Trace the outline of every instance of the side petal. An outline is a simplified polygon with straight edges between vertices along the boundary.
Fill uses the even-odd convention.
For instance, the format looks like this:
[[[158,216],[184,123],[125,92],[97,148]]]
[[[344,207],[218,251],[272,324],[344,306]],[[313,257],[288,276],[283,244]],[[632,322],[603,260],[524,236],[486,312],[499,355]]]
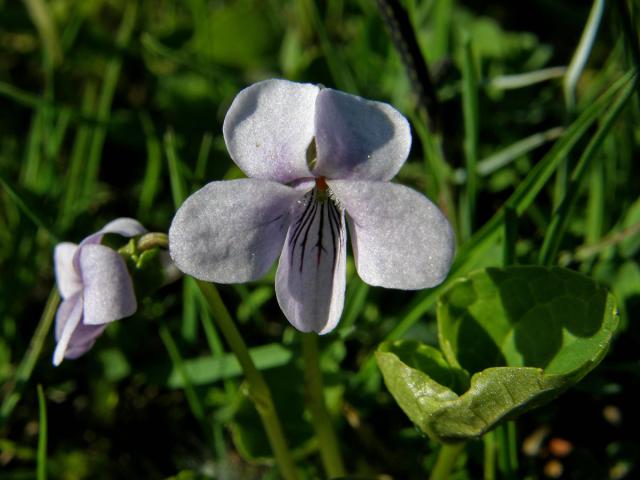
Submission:
[[[409,154],[411,143],[411,134],[408,122],[402,114],[388,104],[372,101],[330,89],[322,89],[316,101],[316,131],[317,165],[314,169],[314,175],[337,179],[389,180],[397,173]]]
[[[102,229],[87,237],[80,243],[80,246],[91,244],[98,244],[101,242],[103,235],[111,233],[120,235],[128,238],[144,234],[147,230],[135,219],[126,217],[122,217],[114,220],[106,224]]]
[[[55,321],[55,334],[57,342],[53,358],[53,365],[58,366],[64,358],[74,332],[79,324],[82,317],[82,294],[78,292],[62,302],[58,308]]]
[[[271,79],[254,84],[238,93],[224,119],[223,132],[226,145],[233,160],[248,177],[273,180],[282,183],[287,183],[296,179],[311,176],[307,164],[306,154],[314,136],[315,103],[319,88],[311,84],[301,84],[279,79]]]
[[[84,301],[84,325],[99,325],[107,323],[132,315],[138,309],[132,281],[124,260],[117,252],[103,245],[90,245],[81,246],[78,253],[81,274],[84,287],[83,291]]]
[[[199,279],[220,283],[236,283],[254,280],[264,275],[275,261],[281,250],[290,220],[290,209],[305,193],[271,181],[249,179],[239,180],[212,182],[190,196],[178,210],[169,229],[169,246],[171,257],[180,270]]]
[[[86,325],[81,321],[73,333],[66,350],[64,358],[69,359],[75,359],[83,355],[90,350],[95,343],[97,339],[105,330],[108,324],[94,325]]]
[[[308,194],[305,202],[298,206],[295,218],[289,229],[276,274],[276,295],[280,306],[290,323],[296,328],[304,332],[313,331],[322,334],[329,332],[335,328],[343,311],[346,276],[346,232],[343,213],[330,200],[318,201],[314,197],[315,191]]]
[[[66,299],[82,289],[81,279],[76,270],[74,265],[73,258],[79,246],[68,242],[64,242],[57,245],[54,250],[54,262],[56,281],[58,288],[62,298]]]
[[[455,243],[453,231],[446,217],[434,204],[421,194],[405,186],[384,182],[348,181],[329,181],[328,184],[335,196],[347,212],[357,270],[361,278],[370,285],[410,290],[432,287],[442,282],[448,273],[453,258]]]

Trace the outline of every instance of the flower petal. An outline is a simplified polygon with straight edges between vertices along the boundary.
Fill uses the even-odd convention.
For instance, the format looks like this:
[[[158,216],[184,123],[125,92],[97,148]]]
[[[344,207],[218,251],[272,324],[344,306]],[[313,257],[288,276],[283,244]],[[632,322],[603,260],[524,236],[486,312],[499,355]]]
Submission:
[[[129,238],[146,233],[146,229],[135,219],[126,217],[122,217],[114,220],[108,223],[99,231],[85,238],[79,245],[81,246],[89,244],[98,244],[101,242],[103,235],[112,233],[121,235],[121,236]]]
[[[350,181],[329,181],[328,184],[335,196],[347,212],[357,270],[361,278],[370,285],[402,289],[418,289],[432,287],[442,282],[448,273],[454,254],[454,235],[447,219],[435,205],[420,193],[401,185],[384,182]]]
[[[72,336],[80,321],[82,316],[82,294],[78,292],[62,302],[58,308],[55,321],[55,329],[57,344],[54,352],[53,361],[53,365],[58,366],[64,358]]]
[[[247,176],[286,183],[299,178],[311,176],[307,164],[306,153],[314,137],[314,125],[315,103],[319,88],[311,84],[303,84],[277,79],[270,79],[247,87],[236,96],[224,119],[223,132],[227,148],[233,160]]]
[[[66,299],[82,289],[81,279],[76,270],[73,263],[73,259],[78,246],[72,243],[64,242],[57,245],[54,250],[54,261],[56,281],[58,288],[62,298]]]
[[[83,355],[90,350],[95,343],[97,339],[105,330],[108,324],[94,325],[86,325],[81,321],[75,329],[67,347],[64,358],[69,359],[75,359]]]
[[[82,279],[84,287],[83,293],[84,299],[84,325],[100,325],[132,315],[138,309],[132,281],[124,260],[117,252],[103,245],[94,245],[90,244],[79,247],[78,255]]]
[[[180,270],[201,280],[223,283],[233,283],[254,280],[264,275],[275,261],[281,250],[290,220],[290,209],[305,193],[271,181],[252,179],[241,179],[229,181],[211,182],[188,198],[176,213],[169,231],[169,246],[171,256]]]
[[[304,332],[313,331],[322,334],[329,332],[337,325],[343,309],[346,277],[346,232],[343,214],[331,200],[316,201],[315,190],[306,195],[306,201],[298,206],[295,218],[289,229],[276,274],[276,293],[279,305],[290,323],[296,328]]]
[[[411,134],[409,125],[405,117],[388,104],[372,101],[330,89],[322,89],[316,101],[316,145],[318,157],[314,175],[337,179],[389,180],[397,173],[409,154],[411,143]]]

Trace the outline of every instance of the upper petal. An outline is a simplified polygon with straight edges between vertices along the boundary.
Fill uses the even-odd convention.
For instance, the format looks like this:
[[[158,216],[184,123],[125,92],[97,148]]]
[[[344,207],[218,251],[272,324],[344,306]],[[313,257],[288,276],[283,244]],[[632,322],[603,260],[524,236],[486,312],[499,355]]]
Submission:
[[[304,193],[272,181],[250,179],[212,182],[190,196],[178,210],[172,222],[169,232],[169,246],[171,257],[180,270],[201,280],[223,283],[233,283],[254,280],[264,275],[276,259],[281,250],[290,220],[290,209]]]
[[[315,103],[319,88],[311,84],[303,84],[277,79],[273,79],[260,82],[250,86],[238,93],[224,119],[223,132],[227,148],[233,160],[248,177],[274,180],[285,184],[299,178],[311,176],[307,164],[306,153],[314,136]]]
[[[312,331],[323,334],[333,330],[339,321],[343,309],[346,277],[346,230],[344,224],[344,214],[330,200],[318,201],[314,199],[315,191],[308,194],[305,201],[298,206],[295,218],[289,229],[276,274],[276,293],[279,305],[290,323],[299,330],[306,332]]]
[[[84,303],[84,325],[99,325],[113,321],[132,315],[138,309],[132,281],[124,260],[117,252],[105,246],[90,244],[79,247],[78,255],[82,279],[84,287],[83,291]]]
[[[405,186],[385,182],[347,181],[328,181],[329,186],[347,212],[357,270],[361,278],[370,285],[402,289],[420,289],[434,286],[442,282],[448,273],[453,258],[455,242],[453,232],[447,219],[434,204],[421,194]]]
[[[54,250],[54,262],[56,281],[58,288],[62,298],[66,299],[75,293],[81,290],[82,286],[81,279],[74,266],[73,259],[78,246],[72,243],[64,242],[57,245]]]
[[[411,134],[409,125],[404,116],[388,104],[368,100],[331,89],[322,89],[318,95],[316,102],[316,131],[317,165],[314,169],[314,175],[337,179],[389,180],[397,173],[409,154],[411,143]]]
[[[99,244],[101,241],[104,234],[114,233],[128,238],[143,234],[147,231],[138,221],[132,218],[124,217],[113,220],[106,224],[102,229],[87,237],[79,245],[95,244]]]

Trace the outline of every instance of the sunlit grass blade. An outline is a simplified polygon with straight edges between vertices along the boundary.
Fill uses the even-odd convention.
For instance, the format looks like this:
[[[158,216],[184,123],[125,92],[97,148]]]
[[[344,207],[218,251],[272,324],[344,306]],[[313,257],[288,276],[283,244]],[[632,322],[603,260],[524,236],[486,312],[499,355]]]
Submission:
[[[49,3],[43,0],[23,0],[25,5],[41,39],[47,61],[54,65],[59,64],[62,60],[62,49],[61,49],[55,21],[50,8]]]
[[[636,86],[637,76],[635,74],[611,107],[605,112],[600,126],[583,152],[575,168],[572,173],[562,202],[553,215],[550,226],[547,231],[539,257],[540,265],[550,265],[555,259],[569,220],[572,214],[589,167],[592,161],[599,152],[602,145],[613,125],[625,107]]]
[[[37,387],[37,392],[39,408],[39,418],[37,460],[37,480],[46,480],[47,476],[47,443],[48,427],[46,401],[42,387],[39,383]]]
[[[0,185],[1,185],[18,208],[21,211],[38,227],[44,231],[49,237],[52,243],[59,243],[58,237],[36,212],[36,209],[31,206],[16,189],[12,187],[10,182],[5,177],[1,171],[0,174]]]
[[[434,32],[433,39],[429,49],[425,52],[427,57],[431,60],[438,60],[450,54],[450,42],[452,21],[454,14],[454,0],[440,0],[434,4],[433,18]]]
[[[5,395],[0,406],[0,427],[5,424],[22,395],[24,389],[31,376],[35,365],[39,358],[55,317],[60,298],[55,287],[50,294],[39,322],[37,326],[28,348],[16,370],[14,377],[5,389]]]
[[[503,149],[496,152],[490,156],[483,159],[478,162],[476,170],[478,175],[483,177],[491,174],[511,164],[520,157],[549,142],[558,139],[564,132],[564,127],[555,127],[548,130],[531,135],[522,139]],[[456,183],[463,183],[466,179],[466,170],[460,169],[455,171],[454,176]]]
[[[197,180],[203,180],[205,176],[207,164],[210,154],[213,142],[213,135],[209,131],[204,133],[198,154],[194,175]]]
[[[315,0],[303,0],[304,10],[319,38],[321,47],[330,72],[337,88],[354,94],[358,94],[358,87],[348,66],[342,58],[340,53],[332,44],[324,23]]]
[[[358,278],[354,277],[349,281],[345,303],[345,307],[340,324],[340,334],[348,335],[352,328],[358,316],[362,313],[370,287],[368,285]]]
[[[605,171],[603,158],[599,158],[592,164],[589,185],[589,192],[586,217],[587,219],[585,238],[587,244],[593,244],[600,240],[604,229],[605,205]]]
[[[154,130],[152,122],[148,114],[144,113],[140,115],[141,122],[145,136],[145,140],[147,155],[147,163],[141,189],[138,210],[138,218],[143,222],[149,218],[149,213],[152,209],[154,200],[160,189],[162,166],[162,148],[161,143]]]
[[[198,422],[203,430],[205,436],[215,451],[217,448],[213,439],[214,437],[205,414],[204,406],[191,381],[176,343],[170,331],[166,325],[160,324],[158,331],[162,341],[168,353],[174,367],[180,377],[182,385],[188,404],[193,416]]]
[[[105,69],[102,85],[98,100],[97,113],[98,118],[103,121],[109,120],[113,100],[122,65],[122,57],[120,53],[110,60]],[[97,180],[102,156],[102,151],[107,132],[106,127],[99,127],[94,130],[86,165],[86,173],[84,181],[84,197],[90,197]],[[137,14],[137,2],[127,2],[115,42],[117,48],[122,50],[127,47],[131,39]]]
[[[491,79],[488,83],[489,88],[501,90],[508,90],[521,88],[531,86],[543,82],[556,79],[564,76],[566,71],[566,67],[560,66],[558,67],[551,67],[524,73],[508,75],[502,75]]]
[[[464,127],[464,145],[466,172],[466,184],[460,204],[459,234],[462,242],[469,238],[473,231],[476,212],[477,182],[478,132],[479,127],[478,96],[478,82],[472,48],[471,37],[467,34],[463,39],[462,96]]]
[[[181,164],[176,151],[175,136],[172,130],[168,130],[164,136],[164,142],[165,154],[168,163],[172,197],[175,207],[177,208],[183,203],[187,196],[187,189],[184,178],[182,174]]]
[[[67,227],[71,222],[76,214],[83,186],[83,181],[82,176],[93,128],[91,126],[82,124],[78,127],[73,144],[66,182],[66,187],[63,194],[62,203],[59,215],[59,222],[63,228]],[[83,94],[81,110],[83,114],[90,115],[93,110],[96,96],[96,88],[94,82],[88,82],[85,87]]]
[[[181,327],[181,335],[184,340],[191,343],[195,341],[197,333],[197,327],[198,323],[197,312],[196,297],[197,287],[191,278],[185,277],[183,280],[182,310]]]
[[[575,92],[577,83],[583,71],[592,48],[600,25],[604,10],[605,0],[594,0],[588,19],[582,34],[581,38],[572,58],[563,81],[563,87],[566,109],[571,114],[575,108]]]

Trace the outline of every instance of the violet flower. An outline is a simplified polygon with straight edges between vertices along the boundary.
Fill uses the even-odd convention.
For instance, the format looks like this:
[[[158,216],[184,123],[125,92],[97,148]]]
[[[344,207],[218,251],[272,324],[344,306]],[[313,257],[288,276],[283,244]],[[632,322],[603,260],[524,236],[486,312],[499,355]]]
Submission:
[[[111,248],[100,244],[104,234],[114,233],[127,237],[132,237],[146,232],[143,226],[132,218],[119,218],[109,223],[99,231],[86,238],[78,245],[68,242],[60,243],[54,249],[54,260],[56,280],[62,300],[56,315],[55,333],[57,342],[53,359],[54,365],[59,365],[64,358],[73,359],[85,354],[93,345],[98,337],[110,322],[132,315],[138,309],[132,281],[124,260],[120,254]]]
[[[402,289],[420,289],[440,284],[448,273],[454,252],[454,237],[449,222],[438,208],[421,194],[404,186],[388,182],[398,171],[407,158],[411,143],[410,127],[406,119],[391,106],[310,84],[301,84],[278,79],[264,81],[246,88],[236,96],[224,120],[223,134],[232,159],[250,179],[211,182],[189,197],[176,213],[169,231],[170,254],[180,270],[201,280],[222,283],[246,282],[262,277],[279,256],[276,278],[276,293],[279,304],[290,323],[301,331],[329,332],[337,325],[343,309],[346,277],[346,212],[358,274],[367,284]]]

